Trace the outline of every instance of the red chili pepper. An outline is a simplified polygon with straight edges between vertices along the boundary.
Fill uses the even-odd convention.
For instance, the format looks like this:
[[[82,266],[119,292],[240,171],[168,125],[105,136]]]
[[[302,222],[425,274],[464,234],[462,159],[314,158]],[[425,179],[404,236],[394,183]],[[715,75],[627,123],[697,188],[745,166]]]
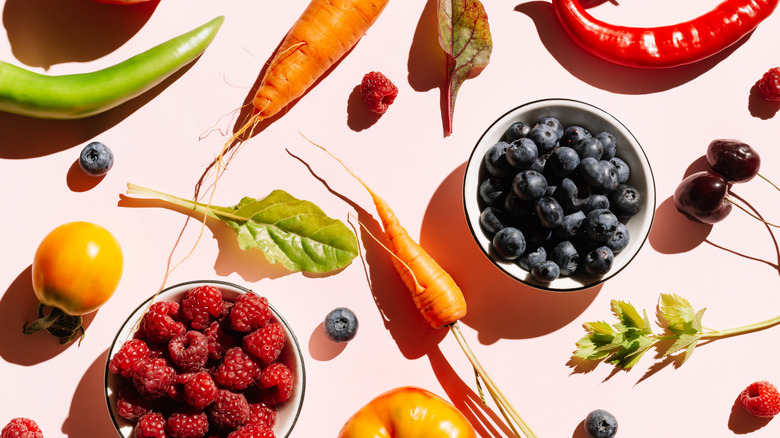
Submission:
[[[780,0],[725,0],[714,9],[694,19],[677,24],[657,27],[631,27],[612,25],[596,19],[585,11],[578,0],[552,0],[553,6],[560,21],[571,37],[586,50],[606,60],[617,64],[635,67],[656,68],[674,67],[699,61],[717,53],[730,46],[752,31],[773,12]]]

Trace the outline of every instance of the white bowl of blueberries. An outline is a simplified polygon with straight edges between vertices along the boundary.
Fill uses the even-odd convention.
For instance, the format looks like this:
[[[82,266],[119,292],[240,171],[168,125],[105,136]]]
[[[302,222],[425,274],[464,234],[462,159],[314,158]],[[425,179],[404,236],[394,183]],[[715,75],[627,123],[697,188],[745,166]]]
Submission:
[[[554,291],[574,291],[592,287],[605,281],[619,272],[632,261],[646,240],[653,221],[656,204],[655,184],[650,164],[638,141],[624,125],[608,113],[587,103],[568,99],[545,99],[524,104],[509,111],[496,120],[479,139],[467,163],[463,191],[465,213],[470,230],[479,247],[492,263],[512,278],[535,288]]]

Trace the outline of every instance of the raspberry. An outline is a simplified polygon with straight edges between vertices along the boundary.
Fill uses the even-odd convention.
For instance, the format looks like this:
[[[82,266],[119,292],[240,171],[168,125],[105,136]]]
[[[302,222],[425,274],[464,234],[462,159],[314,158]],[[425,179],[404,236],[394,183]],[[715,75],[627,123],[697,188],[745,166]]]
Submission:
[[[186,332],[175,336],[169,341],[168,346],[170,357],[174,364],[181,370],[185,372],[193,371],[205,365],[208,359],[208,340],[204,334],[195,330],[190,330]]]
[[[18,417],[12,419],[0,432],[0,438],[44,438],[43,433],[35,421],[28,418]]]
[[[250,404],[250,416],[246,423],[248,425],[255,425],[260,424],[271,428],[275,425],[277,417],[276,409],[262,402]]]
[[[387,110],[389,105],[393,103],[398,93],[398,88],[385,76],[379,72],[369,72],[363,78],[360,87],[362,97],[372,112],[379,114],[384,114]]]
[[[212,321],[204,331],[204,335],[206,336],[208,343],[208,350],[209,358],[216,360],[220,360],[223,356],[225,351],[237,345],[236,339],[232,336],[226,334],[221,323],[217,321]]]
[[[243,394],[223,389],[217,391],[214,402],[208,406],[207,411],[208,417],[212,424],[219,428],[234,429],[244,424],[248,419],[250,415],[250,408],[248,402]]]
[[[185,325],[177,320],[180,307],[178,303],[174,302],[158,302],[151,305],[141,322],[141,328],[149,341],[155,343],[166,343],[173,337],[186,331]]]
[[[260,366],[248,355],[239,347],[233,347],[226,352],[222,363],[214,370],[213,377],[216,383],[223,388],[234,390],[243,390],[250,386],[260,376],[261,370]]]
[[[149,412],[141,417],[134,427],[134,438],[166,438],[167,436],[165,430],[166,421],[162,414],[157,412]]]
[[[156,359],[136,362],[133,370],[132,379],[136,388],[141,395],[148,398],[155,398],[160,397],[166,394],[174,380],[176,373],[167,360],[160,358]]]
[[[210,374],[205,371],[192,374],[184,384],[183,399],[186,403],[193,407],[201,410],[205,408],[214,401],[218,389]]]
[[[780,101],[780,67],[774,67],[765,72],[762,77],[758,82],[758,89],[765,100],[772,101]]]
[[[131,386],[120,391],[117,401],[117,411],[119,415],[126,419],[134,421],[137,420],[152,409],[152,402],[149,400],[143,397]]]
[[[766,381],[758,381],[751,384],[740,393],[739,400],[747,411],[759,417],[773,417],[780,412],[780,393],[774,385]]]
[[[266,389],[263,396],[264,402],[272,406],[280,404],[289,399],[291,395],[294,378],[292,371],[282,363],[278,362],[270,365],[263,370],[258,382]]]
[[[212,317],[215,318],[221,316],[223,311],[223,298],[221,290],[213,286],[205,285],[190,289],[181,301],[181,312],[184,317],[189,323],[192,329],[201,331],[205,329]]]
[[[133,365],[136,361],[147,359],[150,354],[150,349],[144,340],[134,339],[130,339],[124,343],[111,359],[109,363],[109,368],[110,372],[121,375],[124,377],[130,377]]]
[[[189,408],[185,408],[172,413],[168,418],[166,425],[166,430],[169,436],[173,438],[203,438],[208,431],[209,427],[208,417],[204,411]]]
[[[285,345],[286,335],[284,329],[280,323],[273,322],[265,326],[254,331],[243,338],[243,347],[246,352],[258,358],[265,364],[269,364],[275,361],[279,356]]]
[[[235,330],[243,333],[247,333],[263,326],[273,317],[267,299],[253,293],[246,293],[241,295],[235,300],[231,309],[229,317],[231,325]]]
[[[273,430],[264,425],[260,424],[256,424],[250,425],[243,426],[230,433],[227,438],[276,438]]]

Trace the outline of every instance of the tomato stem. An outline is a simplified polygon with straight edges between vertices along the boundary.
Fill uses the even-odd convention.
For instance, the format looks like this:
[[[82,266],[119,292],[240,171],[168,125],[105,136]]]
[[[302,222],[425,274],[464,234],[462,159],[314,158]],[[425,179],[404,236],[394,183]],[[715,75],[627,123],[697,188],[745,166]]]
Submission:
[[[53,307],[47,315],[45,311],[48,306],[39,303],[37,310],[38,319],[30,323],[25,323],[23,327],[23,334],[30,335],[41,330],[45,330],[52,335],[59,338],[61,344],[68,344],[79,337],[79,344],[85,335],[85,331],[83,327],[83,317],[76,315],[68,315],[59,308]]]

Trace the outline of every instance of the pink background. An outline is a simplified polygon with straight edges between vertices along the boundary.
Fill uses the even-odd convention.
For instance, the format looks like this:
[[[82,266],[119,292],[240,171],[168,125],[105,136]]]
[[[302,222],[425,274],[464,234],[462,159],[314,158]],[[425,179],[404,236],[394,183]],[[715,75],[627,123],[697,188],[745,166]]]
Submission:
[[[607,64],[584,53],[565,36],[546,1],[510,2],[484,0],[495,44],[490,66],[465,83],[457,99],[453,136],[443,137],[440,102],[444,70],[436,36],[435,3],[395,0],[351,53],[301,100],[245,144],[220,183],[213,204],[232,205],[245,195],[262,198],[276,188],[316,203],[334,218],[374,212],[369,196],[338,165],[306,142],[300,133],[333,150],[387,200],[409,231],[460,283],[470,307],[461,327],[484,366],[540,437],[584,437],[580,424],[589,411],[601,407],[617,415],[622,437],[689,436],[778,436],[780,423],[750,417],[734,402],[742,388],[759,379],[780,383],[776,328],[702,345],[683,366],[648,355],[629,373],[603,365],[587,370],[571,367],[570,358],[584,321],[611,320],[609,301],[628,300],[652,314],[660,293],[679,293],[697,308],[706,307],[705,326],[721,329],[756,322],[780,313],[777,245],[768,229],[735,209],[726,221],[710,228],[691,223],[676,212],[670,197],[684,174],[701,166],[706,145],[715,138],[738,138],[754,146],[762,156],[762,174],[780,176],[777,105],[762,102],[752,86],[766,70],[780,64],[774,49],[780,37],[780,16],[774,15],[734,48],[695,65],[664,71],[635,70]],[[198,237],[200,225],[179,211],[122,196],[128,181],[185,197],[222,146],[264,63],[308,1],[275,2],[172,0],[125,7],[100,5],[84,0],[4,0],[2,20],[6,38],[0,39],[0,59],[46,74],[85,72],[111,65],[222,14],[227,19],[212,45],[197,62],[139,99],[107,113],[80,121],[44,121],[0,113],[0,171],[4,206],[0,279],[0,425],[19,415],[36,419],[48,437],[110,437],[113,432],[101,390],[107,349],[125,316],[160,287],[168,260],[181,261]],[[569,294],[546,293],[511,282],[486,260],[470,238],[461,205],[463,165],[480,135],[495,118],[523,102],[550,97],[573,98],[594,104],[623,121],[643,145],[655,172],[658,197],[656,221],[646,244],[632,265],[602,286]],[[303,275],[267,263],[260,251],[241,252],[229,227],[217,223],[207,226],[195,252],[171,274],[168,284],[197,279],[227,279],[267,296],[293,325],[304,350],[308,375],[304,408],[293,437],[335,436],[351,414],[376,395],[396,386],[414,385],[429,389],[467,411],[478,405],[471,368],[451,335],[428,328],[412,305],[385,252],[361,232],[361,257],[335,275]],[[126,260],[124,276],[114,297],[88,320],[87,337],[80,346],[63,347],[46,334],[21,335],[22,324],[36,315],[29,269],[37,243],[54,227],[72,220],[94,221],[108,228],[122,244]],[[694,17],[715,6],[714,0],[628,0],[592,8],[593,15],[613,22],[637,25],[666,24]],[[369,114],[355,92],[362,75],[371,70],[381,70],[399,86],[399,97],[382,118]],[[357,337],[345,346],[328,342],[320,326],[324,316],[336,306],[352,307],[361,322]],[[90,141],[102,141],[114,150],[116,166],[102,179],[84,177],[76,163],[80,149]],[[780,221],[777,192],[758,179],[734,189],[770,220]],[[505,436],[490,420],[496,414],[476,409],[482,437]]]

